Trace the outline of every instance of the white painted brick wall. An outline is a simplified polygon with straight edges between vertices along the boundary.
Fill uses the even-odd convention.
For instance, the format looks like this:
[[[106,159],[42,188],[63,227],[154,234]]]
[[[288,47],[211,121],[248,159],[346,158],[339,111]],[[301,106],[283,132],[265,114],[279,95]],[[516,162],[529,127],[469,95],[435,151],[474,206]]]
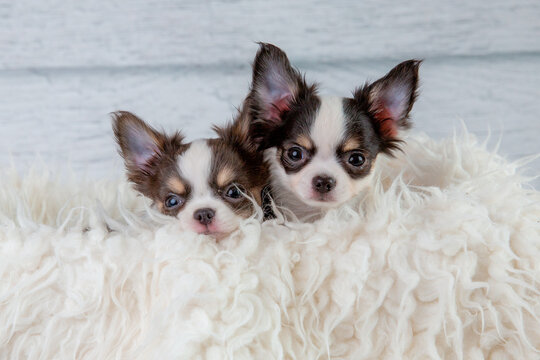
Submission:
[[[398,2],[376,1],[126,1],[0,0],[0,166],[7,165],[12,157],[21,169],[35,162],[36,153],[48,164],[65,164],[68,159],[76,170],[98,176],[121,173],[121,166],[113,144],[108,113],[118,109],[134,111],[155,125],[170,129],[182,128],[191,138],[210,135],[209,125],[229,120],[246,91],[250,75],[249,65],[257,48],[255,41],[273,42],[287,51],[293,63],[306,72],[309,79],[321,82],[323,91],[346,95],[356,86],[382,75],[399,61],[414,57],[427,59],[421,69],[422,89],[413,117],[417,131],[425,131],[436,137],[449,136],[461,120],[482,138],[490,128],[494,138],[502,137],[500,152],[514,158],[540,152],[540,11],[540,2],[524,0],[512,1],[432,1]],[[540,174],[540,161],[531,165],[533,174]]]

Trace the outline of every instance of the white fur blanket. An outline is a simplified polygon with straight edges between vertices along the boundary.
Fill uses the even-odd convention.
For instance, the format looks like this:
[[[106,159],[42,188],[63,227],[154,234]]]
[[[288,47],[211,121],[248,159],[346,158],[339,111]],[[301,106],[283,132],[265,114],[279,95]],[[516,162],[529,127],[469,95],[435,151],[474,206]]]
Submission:
[[[284,223],[281,219],[260,224],[256,218],[244,221],[241,229],[219,244],[207,237],[181,232],[173,221],[154,212],[123,182],[100,182],[52,177],[45,172],[31,172],[21,178],[13,171],[3,171],[0,181],[0,359],[384,359],[414,358],[477,359],[540,359],[540,193],[528,187],[517,166],[488,151],[467,133],[438,143],[420,134],[409,138],[404,155],[378,160],[376,185],[354,208],[346,207],[332,212],[315,224]]]

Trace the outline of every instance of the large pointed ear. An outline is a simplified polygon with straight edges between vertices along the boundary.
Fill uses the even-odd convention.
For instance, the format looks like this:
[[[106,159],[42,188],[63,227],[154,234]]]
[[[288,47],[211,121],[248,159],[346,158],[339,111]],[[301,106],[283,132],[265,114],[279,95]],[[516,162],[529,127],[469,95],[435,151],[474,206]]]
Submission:
[[[156,174],[160,160],[167,154],[174,154],[176,148],[181,146],[182,136],[179,134],[170,137],[154,129],[132,113],[119,111],[112,114],[113,118],[113,130],[128,172],[129,179],[137,184],[141,183],[145,177],[152,176]]]
[[[253,66],[253,77],[250,95],[249,95],[251,115],[254,121],[259,123],[262,132],[282,125],[284,113],[289,110],[291,105],[298,95],[300,91],[306,87],[304,80],[298,71],[292,67],[285,53],[280,49],[272,44],[260,43],[260,47],[256,55]],[[255,133],[255,138],[259,135]]]
[[[399,64],[390,71],[387,75],[355,93],[355,98],[364,97],[367,101],[368,110],[375,122],[375,126],[383,140],[391,142],[396,141],[399,130],[410,128],[409,113],[417,96],[418,78],[418,71],[421,61],[417,60],[409,60]]]

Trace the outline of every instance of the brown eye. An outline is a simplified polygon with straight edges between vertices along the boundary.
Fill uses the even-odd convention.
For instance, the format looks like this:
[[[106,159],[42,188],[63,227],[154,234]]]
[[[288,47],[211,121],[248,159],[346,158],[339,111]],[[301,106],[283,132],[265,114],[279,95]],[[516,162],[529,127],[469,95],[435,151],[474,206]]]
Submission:
[[[349,164],[355,167],[359,167],[363,165],[365,163],[365,159],[363,155],[362,154],[358,152],[355,152],[349,155],[348,162]]]
[[[292,146],[287,152],[287,156],[291,161],[295,162],[300,161],[304,159],[304,153],[303,149],[297,146]]]
[[[167,209],[174,209],[182,205],[184,201],[183,198],[178,195],[174,194],[170,194],[166,199],[164,204]]]
[[[281,155],[281,162],[286,172],[292,172],[299,171],[304,165],[310,161],[311,153],[297,144],[291,144],[291,147],[284,146]]]

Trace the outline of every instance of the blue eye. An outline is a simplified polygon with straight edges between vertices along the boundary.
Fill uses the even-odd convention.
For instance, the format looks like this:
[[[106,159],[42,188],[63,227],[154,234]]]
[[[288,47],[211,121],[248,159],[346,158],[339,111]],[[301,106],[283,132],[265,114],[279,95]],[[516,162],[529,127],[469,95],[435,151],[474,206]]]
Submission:
[[[165,203],[165,207],[169,209],[173,209],[179,206],[183,203],[183,199],[178,195],[174,194],[171,194],[166,198]]]
[[[289,159],[295,162],[298,161],[302,160],[304,157],[304,156],[302,148],[295,146],[293,147],[292,147],[287,151],[287,155]]]
[[[233,184],[225,191],[225,195],[229,198],[234,199],[238,199],[242,196],[242,192],[243,190],[239,185]]]

